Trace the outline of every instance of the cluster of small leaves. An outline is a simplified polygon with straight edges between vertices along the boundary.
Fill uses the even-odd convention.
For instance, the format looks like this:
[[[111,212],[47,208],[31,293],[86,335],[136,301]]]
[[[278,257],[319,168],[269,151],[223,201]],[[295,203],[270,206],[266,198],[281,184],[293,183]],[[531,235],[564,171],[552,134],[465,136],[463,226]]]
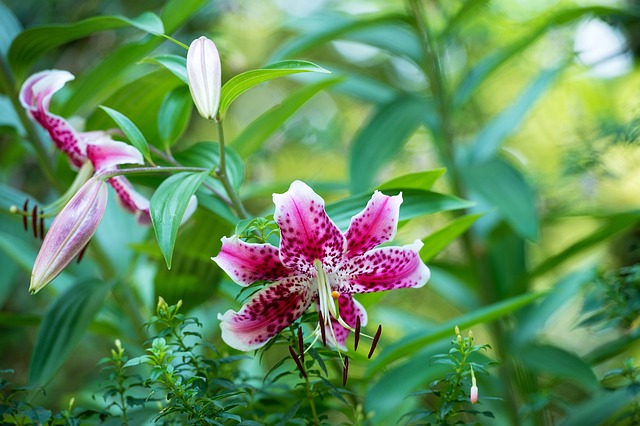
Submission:
[[[587,296],[583,305],[582,310],[586,317],[581,322],[581,326],[592,326],[604,329],[616,327],[627,330],[633,327],[640,315],[640,263],[632,266],[624,267],[614,271],[607,272],[598,277],[593,284],[592,289]]]
[[[280,236],[280,230],[272,215],[265,217],[259,217],[251,219],[240,220],[236,226],[235,233],[241,240],[251,243],[265,243],[269,242],[276,243]]]
[[[625,388],[635,396],[635,402],[620,415],[616,420],[616,424],[631,424],[633,425],[640,424],[640,390],[640,366],[636,366],[631,358],[624,359],[623,368],[613,369],[604,374],[602,381],[602,386],[611,390]]]
[[[28,386],[20,387],[13,386],[11,382],[0,376],[0,424],[27,425],[33,425],[33,424],[50,426],[65,425],[74,426],[82,424],[90,420],[101,421],[108,417],[107,413],[74,407],[74,399],[70,401],[68,408],[57,413],[40,406],[35,406],[26,401],[32,400],[34,396],[41,392],[44,393],[43,389],[39,387]],[[13,370],[0,370],[0,375],[13,374]]]
[[[127,398],[127,404],[145,404],[152,401],[163,406],[155,420],[168,424],[239,424],[242,420],[240,416],[231,412],[241,401],[237,396],[243,391],[226,377],[225,365],[237,361],[243,357],[220,357],[213,346],[202,341],[202,336],[196,331],[201,325],[196,318],[186,317],[179,312],[182,303],[170,306],[161,298],[157,308],[157,313],[147,324],[149,328],[157,330],[157,335],[146,343],[151,345],[145,350],[149,353],[129,360],[122,367],[127,368],[143,365],[149,366],[150,370],[142,384],[149,392],[145,399]]]
[[[127,354],[120,341],[117,339],[115,343],[116,347],[111,352],[111,356],[101,359],[98,364],[105,379],[102,384],[104,390],[103,397],[106,404],[105,409],[111,412],[115,410],[120,417],[122,424],[129,424],[129,419],[127,413],[130,406],[134,406],[141,405],[132,394],[133,388],[143,388],[142,383],[142,378],[138,375],[129,375],[125,369],[125,365],[129,359]]]
[[[308,326],[315,327],[318,323],[317,313],[304,313],[299,321],[294,323],[270,340],[261,352],[261,356],[276,353],[279,346],[285,348],[284,356],[272,366],[258,386],[251,386],[252,380],[247,381],[247,416],[251,416],[262,424],[290,424],[307,425],[333,424],[332,415],[338,415],[343,424],[361,424],[362,415],[356,394],[343,385],[346,377],[344,368],[345,356],[323,345],[320,338],[316,340],[315,330],[304,339],[304,331]]]
[[[452,348],[445,354],[439,354],[432,357],[432,364],[442,364],[450,367],[451,371],[442,378],[434,381],[429,385],[429,389],[419,391],[411,394],[421,398],[421,404],[422,408],[411,411],[402,416],[400,420],[404,420],[406,425],[439,425],[476,424],[474,417],[479,415],[494,418],[492,411],[480,411],[472,408],[470,393],[473,375],[477,373],[488,375],[486,368],[493,362],[476,362],[469,359],[471,355],[481,350],[491,348],[488,344],[474,345],[472,331],[465,339],[461,336],[458,327],[455,328],[456,338],[451,341]]]

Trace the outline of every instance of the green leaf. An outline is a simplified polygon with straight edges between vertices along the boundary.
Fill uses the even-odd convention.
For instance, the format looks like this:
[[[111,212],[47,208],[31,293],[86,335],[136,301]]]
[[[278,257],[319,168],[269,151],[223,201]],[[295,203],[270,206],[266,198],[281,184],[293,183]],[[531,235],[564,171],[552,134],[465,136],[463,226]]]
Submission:
[[[467,186],[473,190],[480,198],[486,202],[488,208],[496,207],[501,215],[521,236],[533,241],[537,239],[539,228],[539,222],[536,201],[536,195],[533,189],[526,181],[520,172],[504,160],[499,158],[495,158],[481,164],[477,164],[461,169],[462,176]]]
[[[186,69],[186,57],[181,56],[177,55],[167,54],[144,58],[141,62],[144,63],[154,64],[162,67],[168,70],[186,84],[188,84],[188,81]]]
[[[151,159],[148,144],[143,134],[133,122],[127,117],[121,113],[115,110],[105,106],[100,106],[100,108],[108,114],[116,123],[124,133],[133,146],[137,148],[150,163],[153,163]]]
[[[576,355],[556,346],[537,344],[539,345],[528,345],[518,350],[518,357],[524,364],[528,368],[539,373],[545,373],[554,378],[561,378],[570,380],[581,385],[586,389],[593,389],[598,387],[598,381],[592,369],[580,358]]]
[[[415,189],[428,190],[432,187],[436,180],[446,172],[445,168],[436,169],[407,174],[397,177],[385,182],[377,187],[378,190],[383,191],[389,188],[400,188],[407,189],[411,188]]]
[[[456,210],[468,208],[474,205],[473,203],[456,197],[429,191],[413,189],[402,190],[394,189],[389,189],[385,190],[385,195],[396,195],[402,191],[403,197],[403,203],[400,209],[400,221],[412,219],[421,216],[444,211]],[[326,208],[327,212],[334,222],[342,229],[347,228],[353,216],[363,210],[373,193],[371,192],[361,194],[352,196],[328,205]]]
[[[534,80],[518,97],[515,102],[503,111],[483,128],[476,137],[471,147],[470,158],[472,163],[479,163],[490,159],[496,155],[500,147],[507,137],[517,131],[527,114],[531,109],[536,100],[547,90],[555,79],[565,67],[564,63],[561,66],[541,72]]]
[[[612,391],[600,390],[593,393],[590,398],[580,404],[576,405],[572,408],[563,422],[559,423],[562,426],[574,426],[616,424],[633,424],[624,422],[620,423],[614,420],[616,413],[620,414],[619,410],[637,401],[638,395],[631,389],[624,387]]]
[[[311,72],[328,73],[330,72],[311,62],[295,60],[287,60],[274,63],[263,68],[249,71],[239,74],[228,81],[222,88],[218,115],[223,119],[229,107],[234,100],[243,93],[253,87],[261,83],[275,78],[298,73]]]
[[[397,342],[387,347],[370,363],[366,376],[371,377],[395,361],[412,355],[427,345],[451,336],[456,325],[463,329],[468,328],[479,323],[488,323],[512,313],[531,303],[546,294],[544,290],[525,294],[489,305],[475,310],[471,312],[447,321],[433,328],[406,336]]]
[[[189,89],[186,85],[175,89],[167,94],[161,105],[158,115],[158,130],[165,147],[169,147],[175,143],[185,131],[189,123],[193,107],[193,104]]]
[[[474,222],[484,214],[470,214],[455,219],[443,227],[422,240],[424,246],[420,253],[421,258],[424,262],[428,262],[448,245],[472,226]]]
[[[423,122],[424,118],[428,111],[427,102],[411,96],[405,95],[380,106],[366,124],[360,129],[351,145],[350,162],[350,169],[351,191],[355,193],[365,191],[371,188],[375,176],[379,169],[397,154],[402,148],[404,144]]]
[[[303,87],[288,96],[279,104],[273,107],[261,115],[252,122],[233,140],[231,144],[241,156],[246,157],[257,151],[266,140],[277,130],[297,111],[309,100],[317,93],[335,84],[342,80],[333,78]]]
[[[90,324],[99,312],[105,297],[111,286],[101,280],[94,279],[79,282],[57,297],[46,312],[37,335],[29,368],[29,383],[33,385],[44,385],[50,381],[78,343]]]
[[[163,23],[158,16],[150,12],[146,12],[135,18],[131,19],[120,16],[103,16],[91,18],[73,24],[49,25],[28,29],[17,36],[11,46],[8,57],[10,64],[16,75],[18,80],[21,80],[38,58],[48,51],[64,44],[90,35],[97,32],[116,29],[128,26],[134,27],[146,32],[157,35],[164,33]]]
[[[22,30],[22,26],[12,11],[2,2],[0,2],[0,55],[5,58],[12,42],[19,34]]]
[[[216,142],[199,142],[185,150],[177,153],[173,156],[183,165],[193,167],[203,167],[209,169],[213,168],[219,165],[219,144]],[[245,170],[243,161],[239,154],[231,147],[225,146],[226,171],[229,179],[235,190],[239,190],[244,179]],[[206,179],[206,183],[221,192],[226,192],[219,180],[210,177]]]
[[[171,269],[171,264],[177,232],[191,197],[196,191],[208,175],[208,171],[199,173],[178,173],[166,179],[156,190],[150,201],[150,213],[157,240],[166,262],[168,269]]]

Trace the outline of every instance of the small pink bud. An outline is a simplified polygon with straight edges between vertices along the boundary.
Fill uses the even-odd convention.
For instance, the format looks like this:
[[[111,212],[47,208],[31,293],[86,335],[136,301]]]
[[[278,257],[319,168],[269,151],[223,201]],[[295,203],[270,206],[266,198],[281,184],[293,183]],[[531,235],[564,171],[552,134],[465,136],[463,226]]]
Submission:
[[[215,118],[219,107],[221,88],[221,67],[219,55],[214,42],[203,36],[192,42],[188,50],[186,62],[187,77],[191,94],[200,115],[205,118],[210,119]]]
[[[472,404],[476,404],[478,401],[478,388],[475,384],[471,386],[470,393],[470,401]]]
[[[33,267],[29,291],[34,294],[59,275],[62,271],[82,250],[93,236],[101,221],[105,211],[108,195],[107,183],[97,177],[93,177],[86,182],[71,199],[54,220],[44,240]]]

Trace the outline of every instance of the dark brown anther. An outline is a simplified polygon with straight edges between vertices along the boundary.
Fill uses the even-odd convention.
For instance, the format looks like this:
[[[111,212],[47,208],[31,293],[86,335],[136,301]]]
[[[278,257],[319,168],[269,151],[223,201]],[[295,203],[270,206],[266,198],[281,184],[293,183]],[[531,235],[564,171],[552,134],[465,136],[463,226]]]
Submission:
[[[89,244],[88,242],[82,249],[78,255],[77,260],[78,265],[81,261],[87,248]]]
[[[300,328],[298,328],[298,340],[300,356],[301,361],[304,365],[305,360],[304,359],[304,346],[302,329]]]
[[[361,321],[359,316],[356,317],[355,331],[354,350],[355,351],[357,351],[359,341],[360,337]]]
[[[35,205],[34,206],[31,213],[32,219],[32,225],[34,237],[37,239],[38,237],[38,207],[39,206]]]
[[[44,234],[45,236],[44,227],[44,218],[43,216],[44,212],[42,209],[40,212],[40,236],[41,240],[44,240]]]
[[[348,375],[349,359],[346,355],[344,360],[343,379],[343,386],[346,386]]]
[[[28,231],[28,226],[27,217],[28,211],[29,199],[26,199],[23,205],[23,226],[25,231]]]
[[[319,322],[320,329],[321,333],[322,341],[323,345],[326,346],[326,332],[325,328],[324,319],[321,312],[318,312]]]
[[[289,350],[290,354],[297,366],[303,377],[307,378],[307,375],[303,367],[303,366],[295,352],[293,348],[289,344]]]
[[[369,352],[368,357],[370,359],[374,352],[380,337],[382,331],[382,327],[380,324],[375,335],[373,339],[371,347]]]

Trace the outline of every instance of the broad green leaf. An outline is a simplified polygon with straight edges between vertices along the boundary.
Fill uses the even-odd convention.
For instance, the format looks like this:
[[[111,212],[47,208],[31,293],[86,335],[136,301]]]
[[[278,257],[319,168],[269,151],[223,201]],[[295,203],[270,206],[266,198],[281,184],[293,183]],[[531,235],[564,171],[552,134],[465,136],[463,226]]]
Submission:
[[[275,78],[298,73],[311,72],[328,73],[330,72],[311,62],[295,60],[286,60],[271,64],[263,68],[249,71],[239,74],[231,79],[222,87],[218,115],[223,118],[232,102],[243,93],[253,87],[261,83]]]
[[[456,197],[429,191],[413,189],[402,190],[394,189],[389,189],[385,190],[385,195],[396,195],[401,191],[403,195],[403,203],[400,209],[400,221],[408,220],[421,216],[444,211],[456,210],[468,208],[474,205],[473,203]],[[327,212],[340,229],[346,229],[348,226],[352,217],[364,209],[367,203],[370,199],[373,193],[369,192],[363,194],[355,195],[328,205],[326,208]]]
[[[615,357],[630,349],[640,341],[640,328],[634,328],[626,334],[619,338],[612,341],[609,341],[599,347],[596,348],[584,356],[585,362],[591,365],[597,365],[610,360]]]
[[[598,387],[598,381],[594,373],[590,367],[576,355],[556,346],[537,344],[539,345],[529,345],[519,349],[517,354],[518,358],[526,367],[539,373],[545,373],[554,378],[563,378],[578,383],[586,389],[592,389]]]
[[[230,226],[235,225],[239,219],[234,213],[228,205],[218,198],[214,196],[206,188],[202,188],[197,192],[198,204],[210,212],[213,213],[222,220],[226,221]]]
[[[86,37],[96,32],[116,29],[128,26],[134,27],[149,33],[158,35],[164,33],[163,23],[158,16],[150,12],[146,12],[135,18],[131,19],[120,16],[103,16],[91,18],[73,24],[49,25],[28,29],[17,36],[11,46],[8,57],[10,64],[16,75],[18,80],[21,80],[38,58],[48,51],[71,41]]]
[[[250,155],[259,149],[262,144],[292,116],[297,111],[309,100],[317,93],[335,84],[342,80],[332,78],[317,83],[302,87],[288,96],[279,104],[273,107],[261,115],[252,122],[233,140],[231,144],[238,153],[244,157]]]
[[[143,134],[133,122],[127,117],[121,113],[115,110],[105,106],[100,106],[100,108],[108,114],[116,123],[125,134],[132,145],[138,149],[149,162],[153,162],[151,160],[148,144]]]
[[[561,265],[578,254],[610,239],[614,236],[629,229],[640,222],[640,212],[636,211],[620,213],[605,218],[604,223],[600,226],[594,232],[574,243],[559,253],[555,255],[548,257],[533,269],[530,274],[531,277],[536,277],[546,273]]]
[[[441,168],[430,170],[407,174],[392,179],[383,183],[376,188],[378,190],[383,191],[388,188],[399,188],[429,190],[440,176],[441,176],[446,172],[446,168]]]
[[[501,112],[478,133],[471,147],[470,158],[472,163],[478,163],[486,161],[497,155],[500,147],[507,137],[516,132],[537,99],[549,88],[556,78],[565,67],[564,63],[560,66],[541,72],[534,80],[518,97],[514,103]]]
[[[406,95],[396,99],[386,104],[379,106],[367,123],[360,129],[352,142],[350,156],[350,170],[351,190],[355,193],[365,191],[371,188],[375,176],[379,169],[397,154],[409,138],[424,121],[424,117],[428,112],[427,101]]]
[[[468,15],[476,9],[481,6],[485,6],[490,0],[468,0],[461,5],[453,16],[449,18],[445,28],[442,33],[441,37],[445,37],[458,27],[459,24],[465,20]]]
[[[497,300],[501,300],[519,295],[524,293],[528,290],[527,269],[527,260],[526,243],[525,239],[516,232],[502,220],[492,227],[487,242],[487,255],[485,260],[488,264],[487,272],[488,278],[494,289],[494,296]]]
[[[397,342],[383,349],[370,364],[365,376],[371,377],[392,363],[405,357],[409,357],[427,345],[451,336],[455,326],[465,329],[479,323],[488,323],[512,313],[531,303],[546,294],[544,290],[525,294],[480,308],[466,314],[444,322],[440,325],[429,330],[416,333],[406,336]]]
[[[469,311],[481,306],[480,298],[478,294],[478,288],[477,279],[468,266],[462,266],[459,264],[452,264],[438,263],[435,261],[428,264],[431,272],[431,276],[428,285],[430,288],[454,306],[458,308],[462,311]]]
[[[0,2],[0,56],[6,57],[12,42],[15,38],[22,30],[22,26],[12,11],[2,2]]]
[[[466,167],[461,169],[463,178],[467,186],[491,207],[496,207],[503,218],[512,226],[514,230],[527,239],[536,241],[539,230],[539,223],[536,199],[536,195],[533,189],[526,181],[520,172],[504,160],[498,157],[486,162]]]
[[[178,173],[166,179],[156,190],[150,201],[150,213],[157,240],[166,262],[168,269],[171,269],[172,256],[178,230],[183,217],[191,197],[196,191],[208,175],[208,171],[199,173]]]
[[[37,250],[32,246],[26,238],[20,238],[5,232],[0,232],[0,251],[4,252],[3,257],[6,258],[11,259],[12,263],[18,266],[25,272],[31,272],[37,254]],[[16,227],[21,225],[16,224]],[[25,233],[28,237],[30,235]]]
[[[230,233],[232,226],[204,209],[199,209],[181,231],[181,236],[174,250],[171,269],[159,268],[154,278],[155,297],[161,296],[170,303],[175,303],[179,300],[183,301],[184,309],[188,310],[201,304],[209,299],[218,290],[218,282],[224,275],[210,258],[218,253],[221,247],[221,238]],[[200,206],[202,197],[198,196]]]
[[[354,67],[346,68],[344,64],[338,65],[331,64],[330,68],[335,73],[345,78],[343,82],[336,86],[335,91],[346,94],[351,97],[357,98],[372,104],[385,104],[400,96],[400,91],[380,79],[373,78],[360,72]]]
[[[453,241],[469,229],[478,218],[482,216],[482,214],[471,214],[457,218],[450,222],[442,228],[434,232],[430,235],[422,240],[424,246],[420,252],[421,259],[425,262],[429,261]]]
[[[188,84],[188,81],[186,69],[186,57],[177,55],[167,54],[150,57],[145,58],[140,62],[154,64],[165,68],[177,77],[186,84]]]
[[[585,401],[572,407],[566,418],[558,425],[563,426],[607,425],[622,424],[633,424],[629,423],[616,421],[616,417],[622,414],[618,411],[634,402],[637,404],[638,394],[631,389],[624,387],[611,391],[602,389],[595,392]]]
[[[116,91],[104,101],[104,104],[120,112],[136,124],[139,129],[144,129],[144,135],[148,142],[159,148],[163,148],[157,125],[159,111],[163,101],[169,92],[183,84],[167,71],[159,69],[136,79]],[[114,126],[111,118],[98,109],[88,117],[86,125],[87,129],[107,129]]]
[[[186,166],[197,167],[203,167],[209,169],[219,166],[219,144],[216,142],[199,142],[185,150],[177,153],[174,156],[180,163]],[[231,147],[225,145],[226,172],[233,187],[238,191],[243,183],[245,171],[244,164],[239,154]],[[225,190],[221,183],[216,179],[209,177],[205,182],[224,194]]]
[[[29,383],[33,385],[46,385],[66,360],[100,310],[104,299],[112,285],[101,280],[93,279],[79,282],[60,295],[56,299],[49,307],[41,323],[36,339],[29,368]]]
[[[80,114],[84,116],[93,105],[104,103],[107,98],[120,90],[126,85],[137,79],[142,68],[136,63],[152,52],[154,48],[167,40],[160,37],[146,37],[148,38],[121,46],[99,61],[94,68],[78,76],[70,86],[72,93],[61,109],[61,115],[66,117]],[[165,34],[172,34],[198,10],[208,2],[205,0],[169,0],[161,13],[161,18],[164,24]],[[121,111],[126,113],[128,117],[133,117],[126,108],[117,107]],[[143,126],[141,120],[135,120],[146,130],[151,127]],[[108,102],[110,106],[115,106],[112,102]],[[165,87],[165,92],[172,89]],[[161,90],[164,84],[159,84]],[[134,102],[128,103],[135,106]],[[151,138],[152,134],[146,133]],[[124,67],[123,64],[131,64]],[[155,114],[151,118],[155,119]]]
[[[169,147],[175,143],[185,131],[189,123],[193,107],[193,103],[188,86],[183,86],[175,89],[167,94],[160,108],[158,115],[158,131],[165,147]]]

